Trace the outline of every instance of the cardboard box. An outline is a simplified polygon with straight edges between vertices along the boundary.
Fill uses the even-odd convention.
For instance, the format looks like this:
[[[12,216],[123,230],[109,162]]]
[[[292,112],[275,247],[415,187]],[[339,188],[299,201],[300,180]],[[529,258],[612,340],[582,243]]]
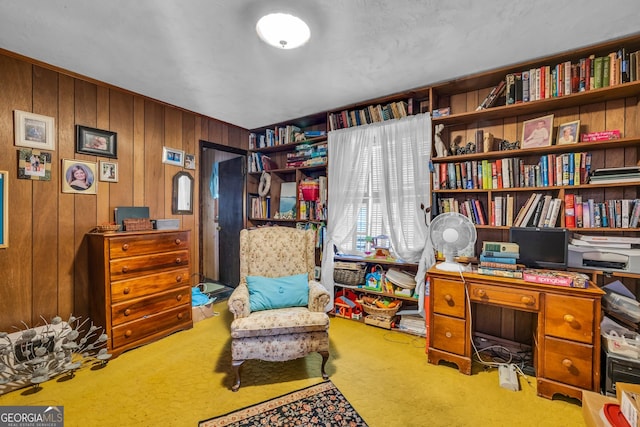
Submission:
[[[619,383],[619,381],[616,385],[616,391],[617,399],[620,404],[622,413],[632,427],[636,427],[640,426],[640,384]]]
[[[583,416],[586,426],[591,427],[606,427],[608,424],[601,418],[601,412],[605,403],[617,403],[616,399],[612,397],[602,395],[598,393],[589,391],[583,390],[582,395],[582,410]]]
[[[214,316],[215,314],[213,308],[213,303],[209,303],[211,304],[207,304],[200,306],[192,307],[192,318],[194,323]]]

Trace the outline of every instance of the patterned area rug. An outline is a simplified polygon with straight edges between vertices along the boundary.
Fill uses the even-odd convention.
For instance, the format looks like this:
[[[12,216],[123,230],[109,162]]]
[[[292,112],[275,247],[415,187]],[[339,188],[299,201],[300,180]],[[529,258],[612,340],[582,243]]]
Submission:
[[[301,426],[367,426],[366,423],[337,388],[329,380],[267,401],[200,422],[198,427],[241,426]]]

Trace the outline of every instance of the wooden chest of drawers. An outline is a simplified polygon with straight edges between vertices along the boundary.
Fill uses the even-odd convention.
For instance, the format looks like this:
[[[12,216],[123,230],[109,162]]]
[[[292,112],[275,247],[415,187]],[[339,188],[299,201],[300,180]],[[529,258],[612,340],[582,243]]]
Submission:
[[[535,364],[538,395],[549,398],[557,393],[580,399],[584,390],[600,391],[600,326],[601,296],[605,293],[593,285],[586,289],[582,289],[530,283],[521,280],[487,276],[471,273],[451,273],[432,268],[428,273],[430,280],[430,334],[428,356],[430,363],[437,364],[442,361],[456,364],[462,373],[471,374],[472,354],[471,340],[473,336],[472,311],[474,304],[492,305],[533,313],[538,317],[533,334],[536,345]]]
[[[192,327],[190,272],[190,230],[175,231],[144,231],[104,234],[88,233],[90,293],[90,318],[94,323],[103,327],[109,336],[108,349],[115,357],[126,350],[163,337],[173,332]]]

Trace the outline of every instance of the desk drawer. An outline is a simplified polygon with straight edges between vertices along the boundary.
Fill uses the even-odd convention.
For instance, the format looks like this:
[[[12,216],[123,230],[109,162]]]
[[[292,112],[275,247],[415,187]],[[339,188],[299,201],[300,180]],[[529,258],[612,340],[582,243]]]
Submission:
[[[551,335],[557,337],[578,341],[585,343],[592,343],[594,338],[594,300],[554,294],[547,294],[545,306],[545,335]]]
[[[593,346],[571,342],[550,337],[545,337],[544,366],[544,377],[553,380],[585,389],[592,390],[593,350]]]
[[[155,273],[165,270],[189,266],[189,250],[180,251],[161,253],[157,254],[124,258],[111,261],[109,266],[112,281],[120,280],[137,277],[141,275]]]
[[[116,237],[109,239],[109,253],[110,259],[114,259],[131,256],[187,249],[189,245],[189,231],[177,231],[160,234],[126,235]]]
[[[464,285],[460,282],[441,279],[434,279],[431,286],[432,286],[430,291],[433,302],[433,312],[453,316],[460,318],[464,318],[466,313]]]
[[[460,355],[465,355],[466,330],[466,323],[464,319],[459,319],[433,314],[430,336],[431,342],[431,347],[441,350]]]
[[[469,297],[471,301],[486,304],[492,304],[511,307],[523,310],[539,310],[540,302],[540,292],[523,289],[514,289],[502,287],[481,284],[471,283],[469,286]]]
[[[111,282],[111,297],[112,303],[116,303],[141,297],[152,295],[189,284],[189,270],[186,268],[124,280]]]
[[[124,302],[112,306],[112,324],[115,326],[128,322],[149,316],[155,313],[161,312],[183,304],[187,304],[191,305],[191,287],[182,287],[182,288],[148,297]]]

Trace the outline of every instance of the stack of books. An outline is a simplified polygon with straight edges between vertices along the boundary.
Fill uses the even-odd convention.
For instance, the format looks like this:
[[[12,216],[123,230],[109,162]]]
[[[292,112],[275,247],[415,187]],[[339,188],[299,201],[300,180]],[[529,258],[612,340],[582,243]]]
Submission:
[[[603,168],[594,170],[589,177],[589,183],[612,183],[631,182],[640,181],[640,166],[632,166],[626,167]]]
[[[519,256],[519,247],[518,243],[485,241],[483,244],[483,249],[480,255],[480,262],[477,271],[480,274],[503,277],[516,278],[522,279],[524,266],[517,263]]]

